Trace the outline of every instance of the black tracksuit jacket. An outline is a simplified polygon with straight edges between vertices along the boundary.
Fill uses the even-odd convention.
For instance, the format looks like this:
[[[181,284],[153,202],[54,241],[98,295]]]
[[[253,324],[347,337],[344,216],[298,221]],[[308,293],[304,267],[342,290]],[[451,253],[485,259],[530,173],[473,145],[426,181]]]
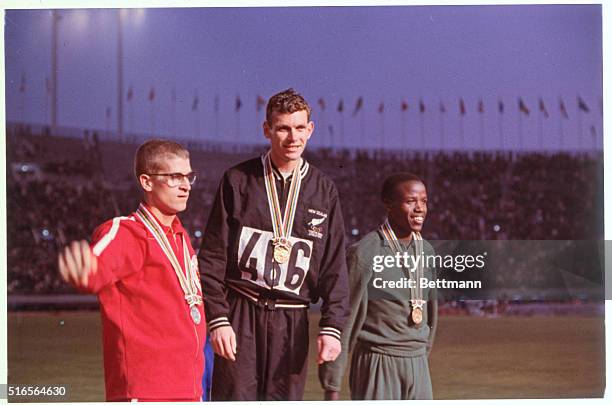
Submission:
[[[262,159],[255,158],[238,164],[225,172],[218,189],[208,221],[199,255],[199,259],[206,316],[210,332],[219,326],[229,325],[229,306],[226,298],[229,288],[260,300],[269,300],[289,306],[293,303],[305,305],[322,298],[320,333],[339,338],[349,310],[344,228],[337,190],[332,180],[303,159],[300,169],[302,180],[291,237],[292,244],[291,255],[288,262],[280,265],[273,261],[273,247],[271,242],[273,231],[265,184]],[[285,180],[277,169],[273,168],[281,212],[283,216],[291,178]]]

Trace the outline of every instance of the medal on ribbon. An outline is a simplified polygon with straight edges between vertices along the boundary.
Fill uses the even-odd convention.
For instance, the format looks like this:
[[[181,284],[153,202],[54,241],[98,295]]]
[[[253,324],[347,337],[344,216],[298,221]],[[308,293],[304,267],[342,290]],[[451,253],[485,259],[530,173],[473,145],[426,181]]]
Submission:
[[[202,305],[202,297],[198,294],[199,288],[199,280],[195,280],[197,272],[193,267],[185,237],[182,238],[183,244],[184,273],[177,258],[163,230],[153,216],[142,203],[136,211],[136,215],[153,236],[170,262],[175,272],[184,295],[185,300],[189,308],[190,317],[197,326],[201,321],[201,313],[197,306]]]
[[[420,287],[420,278],[422,278],[424,273],[423,271],[422,260],[420,260],[414,273],[415,286],[410,288],[411,297],[410,301],[411,305],[411,318],[417,328],[420,327],[423,320],[423,312],[426,301],[422,299],[422,290]],[[397,252],[403,252],[403,247],[389,223],[388,217],[380,227],[381,232],[390,245],[393,250]],[[423,257],[423,240],[419,232],[412,232],[412,238],[414,249],[415,257],[419,256]],[[413,272],[409,270],[409,277],[412,279]]]
[[[278,263],[284,263],[288,261],[290,254],[292,246],[291,242],[286,239],[282,238],[275,239],[273,242],[274,248],[274,260]]]
[[[284,211],[284,215],[281,214],[280,202],[276,188],[276,184],[271,161],[270,152],[268,152],[262,159],[267,196],[272,222],[274,237],[272,241],[273,247],[273,258],[276,263],[282,264],[287,262],[290,256],[292,245],[289,239],[292,231],[301,184],[301,179],[300,170],[301,160],[296,166],[293,171],[286,204]]]
[[[190,307],[190,315],[193,321],[196,325],[200,323],[201,321],[201,315],[197,307],[197,306],[194,305]]]
[[[411,316],[413,321],[416,325],[420,325],[423,319],[423,309],[425,302],[424,300],[420,300],[416,299],[418,300],[411,300],[412,311]]]

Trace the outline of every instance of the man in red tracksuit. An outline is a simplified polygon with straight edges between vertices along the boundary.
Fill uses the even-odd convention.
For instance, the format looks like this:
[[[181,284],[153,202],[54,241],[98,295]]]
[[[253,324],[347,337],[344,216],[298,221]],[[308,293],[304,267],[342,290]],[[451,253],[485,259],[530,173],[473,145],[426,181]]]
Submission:
[[[64,279],[83,291],[98,294],[102,319],[106,400],[199,401],[202,395],[201,381],[204,367],[203,350],[206,334],[201,288],[197,261],[188,234],[175,214],[185,209],[195,175],[191,169],[188,151],[175,142],[163,140],[150,140],[139,147],[135,159],[135,173],[144,193],[144,201],[133,214],[126,217],[117,217],[102,224],[95,230],[91,247],[86,241],[73,242],[59,254],[60,273]]]

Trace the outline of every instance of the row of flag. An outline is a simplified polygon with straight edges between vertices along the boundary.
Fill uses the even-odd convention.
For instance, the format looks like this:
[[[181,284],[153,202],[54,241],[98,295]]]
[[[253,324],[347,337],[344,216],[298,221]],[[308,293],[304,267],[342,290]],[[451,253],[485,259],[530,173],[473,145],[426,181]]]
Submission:
[[[523,99],[519,96],[518,101],[518,110],[527,116],[531,115],[531,110],[527,105]],[[540,97],[538,100],[538,110],[546,119],[550,116],[544,100]],[[590,112],[590,108],[580,96],[577,96],[576,102],[579,110],[587,113]],[[364,101],[363,97],[359,97],[356,102],[352,112],[353,116],[357,115],[364,107]],[[569,116],[564,100],[559,98],[558,103],[558,107],[561,115],[568,120]],[[261,96],[257,94],[255,102],[256,111],[260,112],[267,101]],[[466,115],[467,111],[466,104],[463,98],[459,98],[458,109],[460,115]],[[417,105],[419,113],[425,113],[427,109],[425,102],[420,98]],[[497,111],[502,115],[506,108],[504,101],[500,98],[497,103]],[[234,107],[234,111],[239,111],[243,104],[240,96],[236,96]],[[321,111],[327,110],[327,104],[324,98],[319,98],[317,103]],[[408,111],[410,107],[409,103],[405,99],[400,102],[400,110],[404,112]],[[481,98],[477,104],[476,109],[478,113],[485,113],[485,105]],[[199,97],[196,93],[193,100],[191,110],[194,111],[198,110],[199,102]],[[342,113],[345,111],[344,100],[340,99],[336,108],[337,112]],[[443,114],[447,112],[446,104],[440,100],[438,107],[438,111]],[[149,92],[148,101],[154,101],[155,97],[155,89],[152,87]],[[377,107],[377,111],[382,114],[385,110],[385,102],[380,102]],[[214,106],[215,111],[219,111],[219,96],[215,95]],[[127,100],[131,101],[133,97],[133,91],[130,86],[127,96]],[[176,96],[174,90],[172,92],[172,101],[176,102]]]
[[[526,115],[530,115],[531,111],[523,99],[519,96],[518,101],[518,110]],[[356,115],[363,109],[364,103],[363,97],[359,97],[356,102],[352,112],[352,116]],[[544,117],[549,118],[549,112],[541,96],[538,100],[538,108]],[[590,109],[584,100],[579,96],[577,96],[577,106],[580,111],[586,112],[590,112]],[[568,112],[563,99],[559,97],[559,110],[564,118],[569,118]],[[461,115],[465,115],[467,112],[466,104],[463,98],[460,98],[458,102],[458,110]],[[419,113],[425,113],[427,109],[425,102],[420,98],[417,105]],[[497,105],[497,109],[500,114],[503,114],[506,108],[503,100],[499,99]],[[477,106],[477,113],[485,113],[485,106],[483,100],[479,99]],[[409,111],[409,102],[403,99],[400,103],[400,108],[402,112]],[[344,101],[341,98],[335,110],[341,113],[345,111]],[[438,107],[439,113],[447,113],[446,104],[440,100]],[[318,103],[319,107],[323,112],[327,107],[326,103],[323,98],[319,98]],[[385,102],[380,102],[376,110],[382,114],[385,110]]]
[[[197,92],[193,99],[191,107],[191,111],[197,111],[199,106],[200,99]],[[258,95],[256,99],[256,107],[257,111],[261,111],[266,102],[262,97]],[[147,99],[149,102],[153,102],[156,97],[155,87],[151,87],[148,94]],[[128,89],[126,98],[128,102],[132,101],[134,97],[134,91],[131,85]],[[235,110],[238,111],[242,108],[242,102],[241,98],[237,95],[235,102]],[[219,97],[220,96],[216,95],[214,101],[214,107],[215,111],[219,111],[220,105]],[[171,95],[171,99],[173,103],[177,100],[175,91],[173,88]]]
[[[529,117],[531,109],[525,102],[522,97],[518,97],[518,111]],[[364,109],[364,97],[358,97],[352,110],[352,115],[354,116]],[[543,117],[548,118],[549,113],[543,98],[538,98],[537,108]],[[568,119],[569,115],[564,100],[559,97],[558,102],[559,112],[563,118]],[[580,96],[577,96],[576,101],[578,110],[586,113],[590,112],[590,108]],[[266,103],[266,100],[261,96],[257,94],[255,102],[256,111],[260,112]],[[458,102],[458,111],[461,116],[466,115],[467,111],[466,104],[462,96]],[[195,93],[191,106],[191,111],[197,111],[200,103],[199,95]],[[417,105],[419,113],[425,113],[428,108],[422,98],[419,100]],[[156,96],[155,87],[151,86],[148,93],[147,100],[154,103]],[[485,105],[482,99],[479,99],[475,110],[480,114],[485,113]],[[500,114],[504,113],[506,106],[503,100],[500,98],[497,102],[497,110]],[[240,111],[243,104],[240,96],[236,96],[234,107],[235,112]],[[22,73],[19,91],[23,94],[26,90],[26,83],[25,74]],[[126,97],[127,101],[130,102],[134,99],[135,93],[133,87],[129,86]],[[325,111],[327,108],[326,100],[322,97],[318,99],[317,103],[321,111]],[[408,111],[410,106],[407,100],[402,99],[399,106],[402,112]],[[343,113],[345,110],[344,100],[341,98],[338,103],[336,109],[337,113]],[[438,111],[443,114],[447,112],[446,104],[440,100],[438,107]],[[378,104],[377,111],[382,114],[385,110],[385,103],[382,101]],[[217,94],[214,99],[214,110],[219,112],[219,97]],[[52,91],[49,79],[45,78],[45,87],[48,94]],[[176,93],[173,88],[171,95],[172,103],[176,102]]]
[[[518,101],[518,110],[527,116],[531,115],[531,110],[527,105],[523,99],[519,96]],[[538,100],[538,110],[545,118],[549,118],[549,112],[541,96]],[[559,98],[558,103],[558,107],[561,115],[568,120],[569,116],[564,100]],[[590,112],[590,108],[580,96],[577,96],[577,106],[579,110],[587,113]],[[359,97],[352,112],[353,116],[357,115],[364,107],[363,97]],[[463,98],[459,98],[458,109],[460,115],[466,115],[467,111],[466,104]],[[261,111],[266,102],[262,97],[257,95],[255,105],[256,111]],[[419,113],[425,113],[427,109],[425,102],[421,98],[418,103],[418,109]],[[497,110],[502,115],[506,109],[504,101],[500,99],[497,103]],[[318,98],[318,105],[321,111],[325,111],[328,108],[324,98]],[[477,112],[481,114],[485,112],[484,100],[480,99],[477,105]],[[236,96],[234,110],[239,111],[243,105],[240,96]],[[199,102],[199,96],[195,95],[193,100],[192,107],[192,112],[198,110]],[[405,112],[409,110],[409,102],[403,99],[400,104],[401,111]],[[342,113],[345,111],[344,102],[341,98],[336,108],[337,112]],[[438,111],[443,114],[448,111],[444,102],[439,101]],[[380,102],[377,107],[377,111],[382,114],[385,110],[385,102]],[[149,93],[148,101],[154,101],[155,97],[155,90],[152,88]],[[214,107],[215,111],[219,111],[219,96],[217,95],[214,100]],[[128,92],[128,101],[132,100],[131,88]],[[177,101],[173,92],[172,102]]]

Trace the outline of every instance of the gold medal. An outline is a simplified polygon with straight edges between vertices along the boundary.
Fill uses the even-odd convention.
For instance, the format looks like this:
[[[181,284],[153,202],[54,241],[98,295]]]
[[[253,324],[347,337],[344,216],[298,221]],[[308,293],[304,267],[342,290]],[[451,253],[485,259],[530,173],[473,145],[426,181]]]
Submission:
[[[421,308],[415,307],[412,310],[412,319],[416,325],[418,325],[422,322],[423,318],[423,312]]]
[[[286,263],[289,259],[292,245],[288,240],[283,240],[285,241],[280,241],[274,244],[274,259],[277,263],[282,264]]]
[[[283,264],[289,261],[292,246],[291,242],[288,240],[291,236],[297,205],[301,183],[300,163],[296,165],[293,171],[284,213],[284,216],[281,212],[270,155],[269,151],[262,159],[264,170],[265,183],[273,230],[274,238],[272,241],[273,245],[273,258],[276,263]]]

